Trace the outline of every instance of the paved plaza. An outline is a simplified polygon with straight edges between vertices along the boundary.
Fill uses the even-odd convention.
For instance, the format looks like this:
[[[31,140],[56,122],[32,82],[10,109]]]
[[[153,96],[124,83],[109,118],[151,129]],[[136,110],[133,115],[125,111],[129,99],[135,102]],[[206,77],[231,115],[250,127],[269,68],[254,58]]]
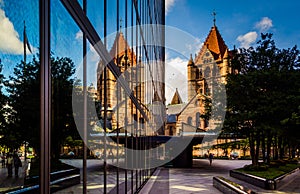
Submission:
[[[300,193],[300,170],[284,179],[284,184],[278,190],[274,191],[265,190],[233,178],[229,176],[229,170],[239,168],[252,162],[249,160],[213,160],[212,166],[209,166],[208,160],[202,159],[195,159],[193,168],[169,168],[159,167],[150,179],[142,189],[140,193],[161,194],[187,194],[196,193],[213,194],[222,193],[213,187],[213,176],[222,176],[242,185],[258,193],[264,194],[273,193],[281,194],[285,193],[289,193],[293,194]],[[103,177],[102,164],[101,160],[87,160],[87,188],[89,194],[94,194],[103,193]],[[0,192],[8,189],[9,188],[17,187],[23,185],[23,182],[27,165],[23,163],[23,167],[19,172],[19,178],[7,178],[7,168],[0,168]],[[107,179],[107,191],[114,194],[113,190],[116,186],[116,168],[109,168]],[[82,184],[79,184],[57,192],[56,194],[78,194],[82,193]],[[82,173],[82,160],[61,160],[64,162],[73,166],[80,168]],[[125,179],[125,172],[120,170],[119,173],[119,183],[121,184]],[[131,176],[130,171],[128,171],[128,177]]]
[[[154,194],[158,193],[165,194],[190,194],[195,193],[214,194],[221,193],[220,191],[213,187],[213,176],[221,176],[233,181],[245,187],[250,189],[255,192],[261,194],[275,193],[279,194],[288,193],[295,193],[295,194],[300,192],[300,175],[299,171],[289,177],[285,181],[286,183],[282,187],[275,191],[265,190],[261,188],[254,186],[243,181],[238,180],[229,176],[229,171],[233,169],[239,168],[252,162],[249,160],[213,160],[212,166],[209,166],[208,160],[202,159],[194,159],[194,167],[181,169],[177,168],[159,168],[154,175],[142,189],[141,193],[147,193]]]
[[[14,171],[14,167],[13,170],[13,177],[8,177],[8,172],[7,168],[4,168],[0,167],[0,193],[2,193],[7,190],[15,188],[19,188],[19,187],[24,185],[24,178],[26,174],[26,169],[28,168],[28,164],[26,163],[22,160],[22,167],[19,168],[19,170],[18,177],[15,177]]]

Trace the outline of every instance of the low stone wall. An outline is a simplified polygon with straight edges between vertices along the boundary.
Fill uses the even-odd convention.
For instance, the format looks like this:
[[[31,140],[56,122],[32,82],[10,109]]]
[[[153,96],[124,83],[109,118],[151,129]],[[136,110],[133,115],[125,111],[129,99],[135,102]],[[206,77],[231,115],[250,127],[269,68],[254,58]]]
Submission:
[[[223,193],[226,194],[246,194],[248,193],[234,186],[223,180],[218,177],[213,177],[213,186]]]
[[[247,174],[233,170],[230,171],[230,176],[244,181],[251,184],[262,188],[267,189],[266,186],[268,187],[267,184],[268,186],[267,182],[267,179],[266,179],[259,177]],[[268,184],[272,184],[272,182],[271,182]]]
[[[299,171],[299,168],[298,168],[294,170],[289,173],[283,175],[279,177],[274,180],[276,183],[276,187],[275,189],[280,187],[285,184],[285,182],[289,180],[291,178],[287,175],[289,175],[298,171]],[[281,180],[285,179],[284,180],[284,181]]]
[[[271,190],[275,190],[283,184],[282,182],[282,178],[283,180],[288,175],[295,172],[299,170],[299,167],[291,172],[283,175],[275,179],[266,179],[259,177],[253,175],[247,174],[233,170],[230,171],[230,176],[244,181],[256,186],[260,187],[264,189]]]

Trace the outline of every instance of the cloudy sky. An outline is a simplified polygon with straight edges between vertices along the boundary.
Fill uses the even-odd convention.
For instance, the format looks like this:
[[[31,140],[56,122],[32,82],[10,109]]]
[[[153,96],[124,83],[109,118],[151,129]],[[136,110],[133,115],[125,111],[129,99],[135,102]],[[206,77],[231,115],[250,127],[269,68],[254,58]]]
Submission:
[[[268,32],[272,33],[277,46],[281,48],[288,48],[296,45],[300,46],[300,25],[298,13],[300,6],[300,1],[263,0],[259,1],[239,0],[229,0],[225,1],[217,0],[166,0],[166,25],[174,26],[192,35],[199,44],[203,43],[213,25],[213,14],[214,9],[216,13],[216,24],[229,49],[236,47],[247,47],[252,46],[260,39],[260,34]],[[186,72],[186,65],[189,57],[179,57],[167,55],[167,66],[176,68],[180,72]],[[167,72],[166,79],[172,79],[177,74]],[[182,89],[179,91],[185,101],[186,99],[186,90]],[[172,82],[175,87],[183,81],[181,80],[176,82]],[[197,49],[192,54],[198,53],[198,47],[193,47]],[[167,102],[173,96],[169,94],[170,97],[167,96]]]
[[[173,52],[167,48],[166,65],[166,83],[167,103],[169,102],[176,88],[180,88],[179,92],[186,101],[186,92],[184,88],[186,84],[186,64],[191,53],[194,56],[198,51],[213,25],[213,20],[212,11],[216,11],[216,24],[224,39],[227,45],[231,50],[234,47],[248,47],[254,45],[260,37],[260,33],[265,32],[271,32],[278,47],[283,48],[288,48],[300,43],[300,27],[297,14],[300,7],[300,1],[284,1],[274,0],[270,1],[264,0],[259,1],[237,0],[229,0],[225,1],[217,0],[166,0],[166,25],[174,27],[193,38],[194,43],[187,43],[179,37],[170,39],[167,33],[167,47],[175,42],[182,45],[182,50]],[[0,58],[5,67],[4,72],[11,74],[16,61],[20,61],[23,57],[23,21],[27,19],[26,23],[27,29],[27,35],[31,46],[35,52],[39,41],[38,24],[38,0],[15,1],[5,0],[0,0]],[[56,55],[63,56],[69,56],[75,61],[79,62],[80,55],[75,55],[73,49],[71,53],[69,48],[80,48],[82,35],[74,22],[70,19],[65,19],[67,14],[58,0],[52,1],[52,10],[60,10],[52,14],[52,24],[51,49]],[[93,11],[89,16],[101,35],[101,26],[103,26],[103,22],[97,11]],[[114,19],[116,15],[113,11],[109,11],[109,19]],[[32,55],[28,52],[28,61]],[[88,9],[93,10],[92,3]],[[90,48],[91,53],[95,54],[92,48]],[[99,59],[95,56],[94,63]],[[110,1],[111,4],[116,1]]]

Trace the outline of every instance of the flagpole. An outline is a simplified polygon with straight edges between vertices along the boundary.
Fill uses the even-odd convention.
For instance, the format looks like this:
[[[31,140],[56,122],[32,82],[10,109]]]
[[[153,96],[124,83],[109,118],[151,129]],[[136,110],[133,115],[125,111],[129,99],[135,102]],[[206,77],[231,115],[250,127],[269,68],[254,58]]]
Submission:
[[[24,27],[23,36],[23,40],[24,56],[24,64],[23,71],[23,75],[24,77],[26,62],[26,44],[27,40],[26,31],[25,19],[24,21]],[[25,154],[24,158],[25,164],[26,166],[27,154],[27,150],[26,152],[27,146],[27,142],[25,137],[24,156]]]

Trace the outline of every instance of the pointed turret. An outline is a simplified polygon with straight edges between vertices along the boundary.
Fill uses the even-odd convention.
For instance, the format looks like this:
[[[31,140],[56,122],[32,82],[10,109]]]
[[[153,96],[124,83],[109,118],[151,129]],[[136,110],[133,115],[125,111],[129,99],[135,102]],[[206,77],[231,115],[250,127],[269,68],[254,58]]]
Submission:
[[[190,58],[188,62],[188,66],[193,66],[194,64],[193,57],[192,59],[192,54],[190,54]]]
[[[187,74],[188,78],[187,76],[188,86],[188,100],[190,100],[196,93],[197,89],[195,87],[197,76],[197,68],[194,63],[192,56],[192,54],[191,53],[190,58],[187,65]]]
[[[182,104],[183,102],[180,96],[177,87],[176,90],[172,99],[171,103],[169,104],[173,105],[178,104]]]

